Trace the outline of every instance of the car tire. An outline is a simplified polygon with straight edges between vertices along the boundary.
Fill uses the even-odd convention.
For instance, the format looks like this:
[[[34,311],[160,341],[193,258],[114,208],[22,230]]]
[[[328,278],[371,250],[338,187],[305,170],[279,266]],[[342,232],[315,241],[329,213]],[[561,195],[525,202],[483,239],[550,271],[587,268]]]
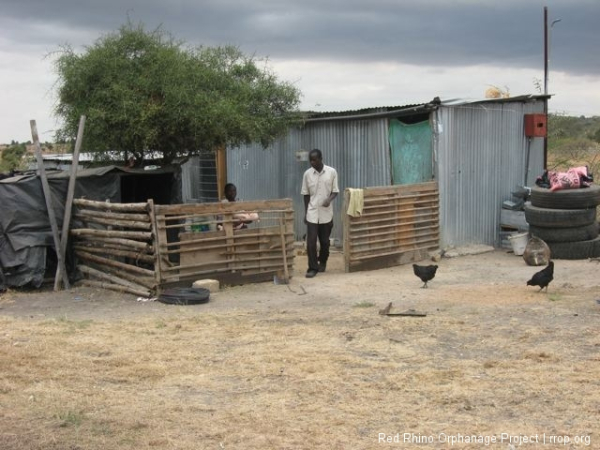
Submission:
[[[553,191],[535,186],[531,190],[530,199],[532,206],[544,208],[559,209],[581,209],[594,208],[600,204],[600,185],[593,185],[589,187],[576,189],[568,189]]]
[[[590,225],[577,227],[561,228],[547,228],[530,225],[529,230],[530,234],[539,238],[546,242],[571,242],[592,240],[599,236],[599,227],[598,222],[595,222]]]
[[[600,257],[600,237],[597,237],[596,239],[576,242],[554,243],[547,243],[551,250],[552,258],[555,259],[569,259],[567,260],[583,259]]]
[[[563,228],[578,227],[590,225],[596,221],[596,208],[582,209],[557,209],[543,208],[530,205],[525,205],[525,218],[529,225],[546,228]]]
[[[164,291],[158,296],[158,301],[162,303],[174,305],[193,305],[207,303],[210,297],[210,290],[203,288],[172,288]]]

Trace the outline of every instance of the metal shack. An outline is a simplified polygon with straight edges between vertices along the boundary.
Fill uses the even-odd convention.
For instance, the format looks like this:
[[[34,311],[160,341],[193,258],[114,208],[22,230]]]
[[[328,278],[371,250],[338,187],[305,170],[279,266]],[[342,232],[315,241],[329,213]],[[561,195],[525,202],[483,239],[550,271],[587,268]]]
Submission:
[[[308,152],[314,148],[322,149],[324,162],[338,170],[340,189],[400,185],[436,181],[439,189],[439,243],[441,248],[474,244],[499,245],[500,217],[502,202],[511,198],[511,192],[518,186],[531,186],[544,169],[545,104],[547,96],[527,95],[517,97],[472,101],[450,100],[442,101],[438,98],[422,104],[327,113],[310,113],[303,127],[293,129],[267,149],[255,144],[226,150],[227,181],[235,183],[241,200],[292,198],[296,213],[294,227],[296,239],[300,240],[305,232],[303,221],[303,202],[300,191],[303,172],[309,167]],[[343,200],[336,200],[333,236],[337,246],[343,241],[342,212]]]

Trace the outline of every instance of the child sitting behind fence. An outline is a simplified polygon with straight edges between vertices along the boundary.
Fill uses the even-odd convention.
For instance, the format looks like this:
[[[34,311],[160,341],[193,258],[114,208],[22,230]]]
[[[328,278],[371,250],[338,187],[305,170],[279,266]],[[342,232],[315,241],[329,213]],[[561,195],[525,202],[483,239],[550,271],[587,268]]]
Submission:
[[[238,212],[238,213],[233,214],[234,221],[233,226],[234,229],[244,229],[248,227],[246,226],[254,221],[258,221],[259,217],[257,213]],[[233,183],[229,183],[225,185],[224,191],[225,199],[222,200],[223,203],[231,202],[235,202],[237,197],[237,188]],[[217,224],[217,230],[224,230],[222,223]]]

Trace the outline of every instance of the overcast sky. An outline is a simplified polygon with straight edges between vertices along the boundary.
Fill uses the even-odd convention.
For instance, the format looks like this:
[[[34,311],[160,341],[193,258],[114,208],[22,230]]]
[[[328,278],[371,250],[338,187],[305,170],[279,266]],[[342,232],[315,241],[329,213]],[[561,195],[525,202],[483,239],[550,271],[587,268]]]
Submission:
[[[600,0],[295,0],[0,0],[0,143],[31,140],[30,119],[36,119],[41,141],[53,141],[53,129],[59,126],[53,114],[56,77],[52,54],[65,44],[82,51],[103,35],[117,30],[129,20],[152,29],[159,27],[190,45],[213,46],[231,44],[258,58],[268,58],[270,66],[281,79],[295,84],[302,91],[302,110],[339,111],[381,106],[398,106],[426,102],[438,96],[442,99],[482,99],[490,85],[508,89],[512,95],[536,94],[544,82],[544,6],[548,6],[549,24],[560,19],[550,29],[549,93],[554,95],[549,104],[551,111],[573,115],[600,116]]]

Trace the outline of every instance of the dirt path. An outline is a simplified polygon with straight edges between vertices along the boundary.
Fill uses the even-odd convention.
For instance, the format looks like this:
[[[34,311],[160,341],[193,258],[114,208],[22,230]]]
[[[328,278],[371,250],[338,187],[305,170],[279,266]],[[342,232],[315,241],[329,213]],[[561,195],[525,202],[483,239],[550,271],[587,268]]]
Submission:
[[[380,309],[392,301],[396,310],[413,308],[434,311],[440,308],[494,308],[504,305],[523,306],[547,302],[551,305],[563,305],[575,300],[583,301],[594,311],[600,312],[600,305],[595,305],[595,300],[600,298],[600,266],[598,261],[582,260],[556,260],[555,265],[555,278],[547,292],[538,292],[537,288],[526,286],[526,281],[542,267],[527,266],[522,259],[503,249],[479,254],[442,259],[436,276],[427,289],[421,289],[422,283],[413,275],[411,266],[407,265],[367,272],[344,273],[343,255],[339,252],[332,253],[327,272],[312,279],[305,279],[306,256],[296,256],[294,274],[289,285],[276,285],[271,282],[224,288],[211,296],[211,301],[207,304],[183,307],[166,305],[159,302],[143,302],[131,295],[84,287],[58,292],[47,290],[26,293],[10,291],[0,296],[0,314],[35,319],[59,317],[74,319],[114,320],[157,315],[240,310],[253,311],[298,310],[308,314],[315,313],[320,314],[325,310],[344,310],[358,304],[372,304]]]

